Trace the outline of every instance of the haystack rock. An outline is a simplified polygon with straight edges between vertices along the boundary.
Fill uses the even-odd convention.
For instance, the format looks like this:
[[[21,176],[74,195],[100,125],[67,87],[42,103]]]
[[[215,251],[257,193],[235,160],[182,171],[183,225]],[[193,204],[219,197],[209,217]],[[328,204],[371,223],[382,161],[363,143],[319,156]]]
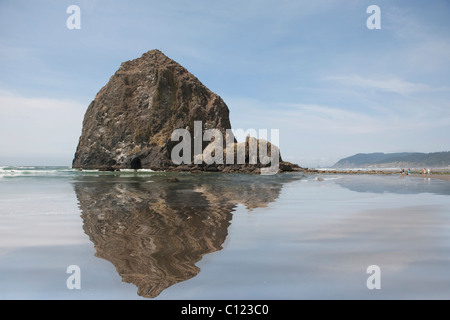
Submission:
[[[205,163],[194,165],[193,161],[189,164],[175,165],[171,159],[172,148],[180,142],[170,140],[174,129],[187,129],[194,138],[194,121],[201,121],[204,130],[217,128],[224,136],[224,150],[226,150],[225,139],[227,129],[231,129],[228,107],[220,97],[208,89],[194,76],[183,67],[156,49],[143,54],[140,58],[122,63],[120,67],[105,86],[99,91],[87,110],[84,118],[82,132],[73,162],[73,168],[106,170],[135,169],[145,168],[155,170],[186,171],[210,171],[255,172],[265,165],[258,164],[248,165],[205,165]],[[290,171],[298,169],[297,165],[281,162],[279,167]],[[209,142],[202,142],[202,151],[208,146]],[[230,141],[236,141],[233,136]]]

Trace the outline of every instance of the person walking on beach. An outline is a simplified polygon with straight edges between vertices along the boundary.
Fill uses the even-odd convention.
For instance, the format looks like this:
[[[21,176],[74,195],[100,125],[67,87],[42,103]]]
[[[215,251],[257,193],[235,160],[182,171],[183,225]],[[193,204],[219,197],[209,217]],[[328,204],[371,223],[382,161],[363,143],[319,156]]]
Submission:
[[[411,169],[409,167],[408,171],[408,175],[412,174],[411,173]]]

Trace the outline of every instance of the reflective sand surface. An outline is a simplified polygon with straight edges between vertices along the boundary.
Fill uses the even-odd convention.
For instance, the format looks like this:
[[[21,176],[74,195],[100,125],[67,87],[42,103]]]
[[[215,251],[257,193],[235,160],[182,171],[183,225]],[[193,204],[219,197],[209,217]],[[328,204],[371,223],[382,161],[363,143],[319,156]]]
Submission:
[[[450,298],[450,276],[447,271],[450,266],[450,182],[398,176],[342,175],[313,175],[287,174],[272,176],[208,174],[115,174],[105,175],[69,173],[61,175],[54,174],[7,177],[0,178],[0,298],[5,299],[111,299],[357,299]],[[68,265],[79,265],[81,272],[81,290],[69,290],[66,285]],[[371,265],[379,265],[381,272],[381,290],[368,290],[366,268]]]

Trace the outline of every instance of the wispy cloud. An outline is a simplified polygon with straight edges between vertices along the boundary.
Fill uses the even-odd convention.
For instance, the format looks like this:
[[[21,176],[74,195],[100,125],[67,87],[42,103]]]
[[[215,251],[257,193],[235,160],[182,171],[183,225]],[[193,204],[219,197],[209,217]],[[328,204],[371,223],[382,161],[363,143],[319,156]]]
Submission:
[[[329,76],[323,79],[331,81],[335,81],[343,85],[366,89],[400,94],[403,95],[409,95],[420,92],[441,91],[448,91],[450,88],[443,87],[437,88],[433,88],[425,84],[410,82],[398,77],[392,76],[365,77],[357,74],[351,74],[349,75]]]
[[[50,158],[56,155],[66,157],[69,165],[81,131],[82,118],[87,106],[79,102],[68,100],[57,99],[46,97],[25,97],[17,94],[2,90],[0,93],[0,134],[2,138],[0,141],[0,156],[11,156],[15,154],[26,155],[30,157],[38,155],[42,156],[46,155]]]
[[[304,130],[317,130],[334,134],[344,135],[361,134],[379,132],[383,130],[383,124],[381,123],[375,118],[359,112],[335,108],[329,106],[295,103],[293,104],[283,104],[286,108],[280,112],[284,119],[290,119],[287,121],[294,121]]]
[[[50,111],[63,110],[67,111],[70,110],[83,110],[87,107],[80,103],[67,99],[59,99],[44,97],[24,97],[20,95],[3,90],[0,90],[0,112],[3,114],[15,114],[24,111],[29,112],[33,110],[46,110]]]
[[[274,128],[280,130],[280,145],[283,155],[287,155],[294,160],[307,166],[329,165],[340,159],[335,155],[346,156],[359,152],[388,152],[392,150],[411,150],[427,152],[431,152],[436,149],[441,139],[435,139],[436,135],[446,131],[450,124],[450,104],[442,102],[436,104],[434,108],[430,107],[429,101],[418,99],[404,99],[375,108],[369,115],[364,105],[350,108],[337,104],[324,104],[290,103],[283,102],[273,103],[252,99],[234,98],[228,97],[227,102],[231,109],[238,108],[240,112],[240,116],[232,120],[233,127],[240,127],[246,129],[256,125],[260,128]]]

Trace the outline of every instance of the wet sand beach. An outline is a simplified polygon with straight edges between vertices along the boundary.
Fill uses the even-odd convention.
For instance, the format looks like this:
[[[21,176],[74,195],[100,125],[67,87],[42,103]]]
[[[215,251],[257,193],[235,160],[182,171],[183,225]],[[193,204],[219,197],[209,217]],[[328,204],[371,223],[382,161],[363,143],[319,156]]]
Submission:
[[[444,174],[438,174],[426,175],[420,174],[422,175],[416,174],[412,175],[410,175],[411,177],[422,178],[426,179],[427,178],[438,179],[450,181],[450,175]]]
[[[274,299],[449,299],[450,240],[448,207],[450,203],[450,184],[438,178],[450,176],[437,174],[428,179],[416,174],[402,178],[397,174],[283,174],[271,176],[207,173],[200,174],[147,172],[80,172],[66,168],[14,168],[2,168],[0,179],[0,299]],[[382,290],[370,290],[367,286],[367,267],[377,264],[382,274]],[[68,267],[74,265],[81,269],[81,289],[71,290],[67,285]]]

